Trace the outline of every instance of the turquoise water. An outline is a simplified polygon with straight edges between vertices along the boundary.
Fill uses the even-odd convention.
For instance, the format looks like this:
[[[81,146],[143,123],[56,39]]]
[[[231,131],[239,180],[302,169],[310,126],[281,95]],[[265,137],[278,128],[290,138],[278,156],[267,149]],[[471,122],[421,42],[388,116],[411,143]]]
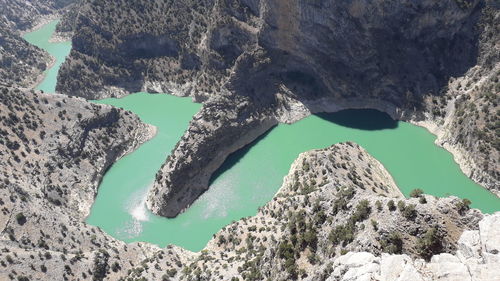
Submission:
[[[272,198],[280,186],[292,163],[299,153],[312,149],[325,147],[339,142],[353,141],[364,147],[386,167],[406,196],[413,188],[421,188],[427,193],[437,196],[454,195],[472,200],[472,206],[489,213],[500,210],[500,199],[466,177],[453,160],[452,155],[434,144],[435,137],[425,129],[406,123],[393,121],[385,114],[372,110],[350,110],[332,114],[322,114],[309,117],[292,125],[279,125],[250,145],[230,156],[214,178],[209,190],[204,194],[184,213],[172,220],[153,215],[145,207],[144,203],[147,191],[153,182],[155,174],[186,129],[191,118],[201,107],[187,99],[161,94],[154,95],[138,93],[121,99],[109,99],[97,101],[133,111],[145,122],[157,126],[159,131],[157,136],[114,164],[106,174],[100,186],[98,195],[87,220],[90,224],[98,226],[114,237],[127,242],[140,241],[150,242],[162,246],[174,244],[193,251],[200,251],[213,234],[232,221],[255,214],[258,207],[262,206]]]
[[[54,66],[44,72],[45,78],[35,89],[41,90],[48,93],[54,93],[56,85],[58,72],[61,65],[64,61],[66,57],[69,53],[71,49],[71,42],[49,43],[49,39],[54,32],[57,24],[60,21],[56,20],[45,25],[39,29],[33,32],[25,34],[23,38],[30,43],[37,46],[42,49],[46,51],[53,57],[56,59]]]

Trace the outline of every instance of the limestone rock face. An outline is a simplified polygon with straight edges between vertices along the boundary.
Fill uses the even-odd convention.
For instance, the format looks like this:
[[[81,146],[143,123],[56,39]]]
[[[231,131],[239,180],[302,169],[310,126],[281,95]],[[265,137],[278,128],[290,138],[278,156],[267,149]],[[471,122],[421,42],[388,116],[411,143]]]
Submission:
[[[413,262],[411,258],[406,255],[391,255],[383,254],[380,263],[380,280],[386,280],[401,281],[405,280],[418,281],[423,281],[422,277],[415,267]]]
[[[500,216],[489,216],[484,219],[479,226],[480,228],[481,250],[485,258],[489,261],[493,262],[500,263],[499,255],[500,253]]]

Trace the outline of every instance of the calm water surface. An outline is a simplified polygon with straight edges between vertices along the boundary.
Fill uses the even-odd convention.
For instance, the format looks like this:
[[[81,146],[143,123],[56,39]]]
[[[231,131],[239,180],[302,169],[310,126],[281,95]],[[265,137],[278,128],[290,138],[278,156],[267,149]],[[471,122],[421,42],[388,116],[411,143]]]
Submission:
[[[45,79],[35,88],[46,92],[51,93],[55,92],[56,83],[57,79],[57,74],[61,65],[64,61],[66,57],[69,53],[71,49],[71,42],[49,43],[49,39],[54,32],[57,24],[60,21],[56,20],[45,25],[39,29],[33,32],[25,34],[23,38],[30,43],[37,46],[42,49],[46,51],[53,57],[57,60],[56,61],[53,67],[45,71]]]
[[[232,221],[256,214],[257,208],[270,200],[279,188],[293,161],[300,153],[312,149],[323,148],[339,142],[353,141],[364,147],[387,168],[405,195],[415,188],[422,188],[426,193],[438,196],[454,195],[472,200],[472,206],[488,213],[500,210],[500,199],[466,177],[453,160],[452,155],[434,144],[435,137],[425,129],[406,123],[392,121],[388,115],[372,110],[350,110],[337,113],[312,116],[292,125],[279,125],[244,149],[230,156],[214,177],[209,191],[204,194],[184,213],[172,220],[153,215],[145,207],[145,198],[156,173],[187,127],[190,119],[199,110],[200,105],[192,103],[189,99],[160,94],[137,93],[121,99],[108,99],[95,102],[121,107],[134,112],[145,122],[157,126],[159,131],[157,136],[114,164],[105,176],[99,188],[99,192],[87,222],[100,227],[111,235],[126,242],[145,241],[162,246],[173,244],[195,251],[201,250],[213,234]],[[44,43],[54,30],[46,26],[30,35]],[[43,85],[55,85],[57,75],[50,75],[52,68]],[[65,49],[60,55],[63,59],[69,50]],[[50,49],[50,44],[40,46]]]

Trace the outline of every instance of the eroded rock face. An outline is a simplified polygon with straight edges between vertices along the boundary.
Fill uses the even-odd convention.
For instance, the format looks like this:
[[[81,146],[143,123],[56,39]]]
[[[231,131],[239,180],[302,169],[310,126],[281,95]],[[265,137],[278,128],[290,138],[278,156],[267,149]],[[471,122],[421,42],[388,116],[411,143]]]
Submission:
[[[126,92],[147,88],[147,82],[186,84],[193,83],[193,91],[199,94],[218,95],[216,91],[229,78],[234,94],[264,97],[275,95],[281,83],[302,100],[328,96],[351,98],[356,96],[381,98],[401,107],[405,105],[418,106],[423,95],[440,90],[450,76],[461,75],[476,62],[478,33],[473,30],[480,13],[480,1],[470,1],[467,8],[460,8],[455,1],[377,1],[373,2],[361,1],[348,2],[338,1],[292,1],[265,0],[261,1],[166,1],[149,1],[139,2],[115,1],[86,3],[77,22],[78,31],[74,39],[74,51],[65,66],[58,89],[64,92],[92,98],[114,95],[106,88],[117,87]],[[103,65],[95,69],[77,68],[79,61],[90,67],[97,59]],[[78,73],[82,78],[80,82],[68,78],[71,73]],[[130,78],[137,85],[122,84],[123,78]],[[134,47],[142,38],[142,43],[153,41],[139,49]],[[107,24],[108,19],[119,19],[118,24]],[[92,80],[94,74],[100,74],[101,80]],[[130,46],[124,53],[122,46]]]
[[[293,122],[315,112],[340,110],[346,108],[374,108],[387,112],[394,118],[419,122],[438,135],[439,143],[454,153],[463,170],[473,179],[494,191],[499,188],[497,136],[493,134],[494,121],[483,113],[476,114],[471,101],[480,98],[487,113],[498,110],[498,97],[489,93],[496,92],[498,65],[498,28],[495,23],[500,13],[487,1],[349,1],[303,1],[255,0],[207,1],[87,1],[82,4],[77,21],[72,53],[61,69],[58,91],[91,99],[123,95],[141,90],[189,96],[205,104],[169,159],[158,174],[147,203],[155,213],[173,217],[189,205],[207,188],[210,175],[234,149],[250,142],[278,122]],[[141,40],[154,42],[150,48],[135,44]],[[226,124],[221,127],[219,118],[223,118]],[[223,117],[215,109],[225,113]]]
[[[161,170],[157,173],[155,183],[149,193],[147,203],[150,209],[157,213],[167,217],[174,217],[182,210],[187,207],[208,188],[210,177],[222,165],[228,154],[234,152],[264,133],[278,123],[277,119],[271,116],[266,111],[262,112],[254,106],[251,102],[240,99],[237,108],[226,108],[227,103],[211,102],[205,104],[203,108],[194,118],[185,134],[182,138],[183,142],[176,147]],[[157,200],[160,196],[165,200]]]

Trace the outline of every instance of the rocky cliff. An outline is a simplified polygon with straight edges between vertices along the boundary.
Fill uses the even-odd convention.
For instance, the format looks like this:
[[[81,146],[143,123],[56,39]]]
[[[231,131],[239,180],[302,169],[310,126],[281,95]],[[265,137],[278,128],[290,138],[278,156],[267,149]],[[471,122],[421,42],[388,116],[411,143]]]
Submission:
[[[350,1],[309,1],[251,0],[207,1],[84,1],[77,19],[72,53],[61,69],[57,91],[87,98],[118,96],[141,90],[191,96],[204,104],[170,158],[159,172],[147,203],[154,212],[166,216],[175,216],[207,189],[210,176],[230,153],[253,140],[279,122],[293,122],[314,112],[339,110],[345,108],[375,108],[389,113],[392,117],[424,125],[439,136],[439,143],[454,153],[456,160],[470,177],[496,193],[499,187],[498,134],[494,117],[498,111],[498,9],[491,1]]]

